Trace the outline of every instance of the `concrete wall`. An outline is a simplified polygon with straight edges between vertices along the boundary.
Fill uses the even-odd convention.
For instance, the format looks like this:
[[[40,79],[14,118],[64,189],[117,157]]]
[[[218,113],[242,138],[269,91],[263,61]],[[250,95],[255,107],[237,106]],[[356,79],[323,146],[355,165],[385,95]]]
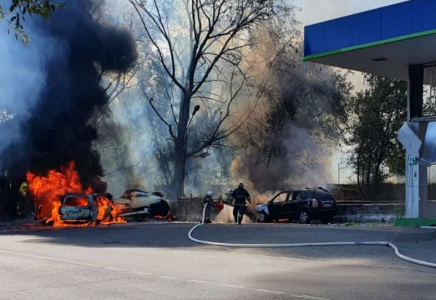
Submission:
[[[396,215],[395,209],[400,208],[404,209],[404,204],[396,203],[382,203],[378,204],[338,204],[338,215],[336,215],[334,221],[337,222],[392,222]]]
[[[177,207],[175,211],[178,221],[197,222],[201,220],[203,208],[203,204],[202,199],[194,198],[182,198],[177,200]],[[211,209],[211,216],[213,220],[215,216],[215,212]]]
[[[335,217],[334,222],[392,222],[396,215],[395,208],[404,208],[404,204],[400,203],[376,203],[378,204],[370,203],[360,203],[358,204],[348,203],[338,204],[338,215]],[[177,206],[174,211],[179,221],[198,222],[201,220],[203,204],[199,199],[182,198],[184,199],[178,199]],[[211,213],[212,220],[216,217],[217,211],[212,208]],[[254,214],[250,214],[250,218],[254,218]]]
[[[381,185],[379,194],[376,199],[371,199],[366,201],[383,203],[384,202],[405,202],[405,184],[398,184],[386,183]],[[343,200],[346,201],[359,201],[363,199],[356,184],[344,184],[340,185],[334,184],[329,184],[324,187],[333,193],[334,197],[339,201]],[[225,192],[229,188],[235,188],[238,186],[234,185],[204,185],[202,197],[210,190],[214,192],[215,195],[219,195]],[[428,184],[428,198],[431,200],[436,200],[436,183]],[[247,189],[251,194],[254,199],[258,194],[255,188],[247,183],[245,184]],[[157,191],[166,191],[170,188],[166,186],[158,186],[154,188]],[[293,187],[290,185],[285,185],[279,190],[285,190]],[[191,190],[185,193],[190,197]],[[301,188],[301,186],[295,186],[295,188]],[[199,196],[196,192],[193,196]]]
[[[423,218],[436,218],[436,201],[434,200],[429,200],[427,201],[420,201],[420,217]]]

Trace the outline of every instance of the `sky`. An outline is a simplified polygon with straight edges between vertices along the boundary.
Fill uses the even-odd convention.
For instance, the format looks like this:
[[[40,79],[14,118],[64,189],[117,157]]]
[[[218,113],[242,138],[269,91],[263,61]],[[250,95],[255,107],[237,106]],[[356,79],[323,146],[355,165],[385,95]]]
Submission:
[[[298,19],[305,25],[309,25],[348,15],[365,11],[377,8],[402,2],[406,0],[287,0],[289,1],[293,1],[296,6],[300,7],[303,11],[297,15]]]
[[[341,17],[369,10],[402,2],[409,1],[407,0],[286,0],[291,1],[299,8],[303,11],[297,13],[297,19],[301,22],[303,26],[309,25]],[[364,87],[363,82],[363,76],[359,73],[349,76],[349,79],[353,84],[358,92],[360,90]]]
[[[309,25],[353,14],[385,6],[407,1],[409,0],[287,0],[292,2],[298,7],[302,9],[302,11],[297,13],[297,19],[301,22],[303,26]],[[341,150],[334,154],[331,166],[327,167],[331,182],[336,184],[338,181],[338,172],[341,184],[349,181],[349,178],[353,176],[353,170],[346,165],[347,156],[348,149],[342,147]],[[363,82],[363,77],[360,72],[356,72],[347,78],[355,85],[355,90],[360,90],[364,87]]]

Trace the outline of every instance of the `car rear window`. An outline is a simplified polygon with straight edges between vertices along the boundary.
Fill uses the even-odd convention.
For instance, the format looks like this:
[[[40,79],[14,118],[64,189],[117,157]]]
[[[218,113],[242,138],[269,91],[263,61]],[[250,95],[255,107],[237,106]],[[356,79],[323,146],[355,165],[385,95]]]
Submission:
[[[86,197],[67,197],[65,200],[63,205],[67,207],[84,207],[88,206],[88,198]]]
[[[334,198],[332,195],[326,193],[320,192],[313,192],[314,199],[315,198],[319,200],[332,200],[333,202]]]

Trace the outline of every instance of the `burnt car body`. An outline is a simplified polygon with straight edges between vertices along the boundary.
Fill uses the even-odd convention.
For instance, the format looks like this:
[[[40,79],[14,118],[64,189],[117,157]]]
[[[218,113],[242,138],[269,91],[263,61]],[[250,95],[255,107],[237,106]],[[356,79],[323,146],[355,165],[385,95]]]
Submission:
[[[146,217],[167,216],[170,212],[170,206],[168,202],[163,198],[164,194],[159,192],[151,193],[137,189],[132,189],[127,191],[119,198],[113,200],[114,205],[118,216],[125,218],[142,219]]]
[[[90,222],[88,223],[98,222],[97,217],[99,214],[99,210],[97,200],[98,194],[93,194],[71,193],[66,195],[62,198],[61,205],[59,211],[60,217],[63,222],[71,223],[76,222]],[[111,207],[107,206],[100,219],[105,219],[110,216],[111,212]]]
[[[333,218],[337,213],[337,204],[335,199],[330,192],[322,188],[305,188],[307,189],[295,190],[291,190],[280,192],[265,204],[258,204],[255,209],[257,213],[257,222],[262,222],[277,221],[281,219],[298,220],[302,223],[310,223],[312,219],[319,219],[326,224],[332,222]]]

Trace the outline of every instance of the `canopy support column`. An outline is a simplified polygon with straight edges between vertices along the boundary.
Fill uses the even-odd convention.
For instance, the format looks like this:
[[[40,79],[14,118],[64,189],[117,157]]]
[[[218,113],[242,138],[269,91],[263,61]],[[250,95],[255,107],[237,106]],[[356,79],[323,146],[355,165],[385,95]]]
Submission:
[[[417,218],[422,217],[424,213],[421,208],[427,201],[428,197],[428,188],[427,167],[418,163],[415,158],[420,157],[419,153],[406,153],[406,218]],[[408,98],[407,116],[410,127],[415,133],[415,134],[423,139],[426,131],[426,124],[421,122],[411,122],[412,119],[422,117],[423,109],[423,96],[424,74],[424,69],[423,65],[409,65]]]

